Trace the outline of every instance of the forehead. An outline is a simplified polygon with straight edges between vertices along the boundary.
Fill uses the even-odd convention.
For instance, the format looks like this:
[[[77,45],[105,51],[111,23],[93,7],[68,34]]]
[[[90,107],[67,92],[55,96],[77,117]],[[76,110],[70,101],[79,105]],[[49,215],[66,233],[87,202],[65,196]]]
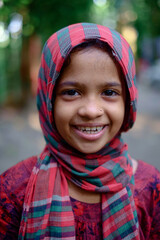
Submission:
[[[106,67],[108,64],[113,63],[114,66],[114,63],[112,59],[108,53],[101,49],[94,47],[88,47],[90,48],[86,48],[79,51],[75,51],[71,53],[70,60],[70,64],[74,65],[74,67],[77,66],[81,66],[85,67],[87,63],[87,67],[92,67],[99,68]],[[103,64],[103,65],[100,64],[104,63]],[[94,64],[95,62],[95,66]]]
[[[120,77],[116,66],[114,62],[110,56],[104,51],[100,49],[94,48],[90,48],[90,49],[73,52],[72,54],[71,54],[69,66],[65,67],[58,80],[56,89],[59,89],[59,87],[71,86],[75,87],[77,86],[90,89],[90,90],[97,89],[97,90],[106,87],[117,87],[125,89],[123,82]]]
[[[120,78],[124,78],[124,76],[122,68],[117,58],[116,59],[116,55],[108,44],[100,41],[98,41],[98,44],[95,44],[94,40],[92,43],[92,41],[90,42],[84,42],[81,44],[77,46],[75,46],[66,58],[63,65],[61,70],[60,75],[63,73],[64,69],[68,67],[70,65],[71,61],[71,57],[76,54],[73,53],[92,53],[92,57],[93,56],[95,51],[96,55],[98,51],[99,58],[103,57],[109,56],[115,64]]]
[[[78,75],[80,75],[80,79],[81,78],[85,77],[85,74],[89,74],[87,75],[93,78],[95,73],[98,79],[99,78],[99,76],[105,75],[103,77],[107,79],[108,78],[113,78],[119,76],[120,81],[121,79],[122,81],[123,75],[121,72],[120,66],[117,64],[114,56],[107,52],[102,49],[95,46],[91,46],[86,48],[74,49],[70,54],[68,60],[64,65],[60,74],[60,75],[59,79],[64,80],[65,80],[64,76],[65,74],[65,77],[72,77],[78,79]]]

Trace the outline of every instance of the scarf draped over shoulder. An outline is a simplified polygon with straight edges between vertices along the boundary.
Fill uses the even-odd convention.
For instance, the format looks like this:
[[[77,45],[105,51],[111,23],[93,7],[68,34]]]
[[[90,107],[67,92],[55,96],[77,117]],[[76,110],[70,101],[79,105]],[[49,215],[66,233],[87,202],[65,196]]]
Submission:
[[[109,28],[95,24],[85,23],[78,23],[64,28],[53,34],[46,43],[43,49],[38,80],[38,85],[37,104],[39,112],[40,123],[46,143],[45,148],[38,158],[38,161],[32,172],[26,191],[21,222],[19,233],[19,239],[26,239],[30,240],[37,239],[57,239],[71,240],[76,239],[74,214],[73,213],[70,200],[67,180],[69,180],[81,188],[90,191],[98,192],[102,194],[102,223],[103,239],[114,240],[127,239],[139,239],[137,213],[132,193],[134,185],[134,179],[131,158],[128,152],[128,147],[123,141],[120,134],[118,135],[100,151],[96,153],[86,155],[79,152],[68,145],[61,137],[55,128],[53,110],[53,99],[54,88],[65,60],[74,47],[89,40],[97,39],[108,44],[116,57],[122,69],[125,79],[129,94],[129,109],[123,130],[126,131],[132,127],[135,121],[136,115],[137,91],[135,83],[135,64],[132,51],[129,45],[123,37],[117,32]]]

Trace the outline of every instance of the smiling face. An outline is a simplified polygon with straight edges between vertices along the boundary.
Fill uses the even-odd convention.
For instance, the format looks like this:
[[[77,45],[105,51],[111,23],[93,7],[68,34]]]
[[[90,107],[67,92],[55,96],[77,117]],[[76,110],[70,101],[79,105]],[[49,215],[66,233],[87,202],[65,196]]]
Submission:
[[[110,142],[119,131],[122,125],[124,119],[125,107],[124,99],[125,97],[124,91],[125,87],[120,79],[117,68],[111,57],[107,53],[100,49],[93,47],[89,49],[71,53],[71,63],[65,68],[58,81],[56,89],[56,94],[54,106],[54,118],[57,129],[62,138],[70,145],[79,151],[86,154],[94,153],[102,149],[106,144]]]

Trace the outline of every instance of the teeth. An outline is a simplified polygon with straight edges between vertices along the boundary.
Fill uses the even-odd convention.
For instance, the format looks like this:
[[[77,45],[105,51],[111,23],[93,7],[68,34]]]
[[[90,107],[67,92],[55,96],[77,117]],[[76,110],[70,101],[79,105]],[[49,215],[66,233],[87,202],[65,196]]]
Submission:
[[[77,129],[88,134],[92,134],[100,132],[103,128],[103,126],[98,126],[100,127],[77,127]]]

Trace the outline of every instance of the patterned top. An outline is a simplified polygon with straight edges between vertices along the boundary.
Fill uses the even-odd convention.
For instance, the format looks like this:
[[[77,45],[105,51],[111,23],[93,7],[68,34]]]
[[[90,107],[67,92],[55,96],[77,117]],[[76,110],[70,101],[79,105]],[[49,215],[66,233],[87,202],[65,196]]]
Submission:
[[[76,229],[76,239],[79,240],[89,239],[94,240],[99,240],[103,239],[102,235],[102,231],[101,224],[102,226],[101,215],[101,204],[99,203],[86,203],[78,201],[72,198],[71,197],[71,201],[75,219]]]
[[[0,184],[0,239],[17,240],[20,223],[25,191],[32,170],[37,160],[35,156],[19,163],[5,172],[1,175]],[[140,240],[156,240],[160,239],[160,172],[150,165],[139,160],[137,170],[135,174],[135,181],[134,198],[137,209],[140,227]],[[75,218],[76,232],[76,239],[81,240],[88,239],[93,240],[98,239],[100,240],[102,232],[101,225],[101,204],[91,204],[80,202],[72,198],[71,199],[72,206]]]

